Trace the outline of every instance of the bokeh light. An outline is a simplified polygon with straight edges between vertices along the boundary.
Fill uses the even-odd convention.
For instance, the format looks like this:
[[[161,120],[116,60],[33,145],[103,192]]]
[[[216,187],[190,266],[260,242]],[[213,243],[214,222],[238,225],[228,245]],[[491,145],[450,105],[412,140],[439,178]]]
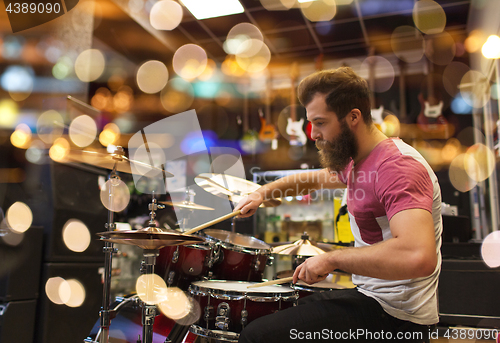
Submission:
[[[247,50],[243,46],[247,45],[249,40],[254,39],[263,42],[263,36],[261,31],[254,24],[246,23],[240,23],[231,28],[227,35],[226,40],[223,45],[224,51],[228,54],[237,55],[238,51],[242,51]]]
[[[17,126],[15,130],[11,135],[10,140],[13,146],[17,147],[18,148],[26,149],[28,148],[31,141],[31,139],[32,135],[31,130],[28,125],[22,123]]]
[[[87,227],[82,221],[75,219],[70,219],[64,224],[62,232],[62,237],[64,243],[68,249],[74,252],[82,252],[86,250],[89,246],[91,242],[91,235],[90,231]]]
[[[179,25],[182,20],[183,15],[183,11],[181,5],[175,1],[169,0],[163,0],[155,3],[151,9],[150,14],[150,22],[153,27],[158,30],[173,30]]]
[[[409,26],[398,26],[393,32],[391,36],[391,46],[394,53],[398,58],[408,63],[412,63],[420,61],[424,54],[424,40],[422,34],[418,30],[413,27]]]
[[[289,9],[292,8],[295,3],[295,0],[260,0],[261,5],[267,10],[270,11],[284,11]]]
[[[5,220],[3,220],[0,226],[2,229],[6,228],[9,230],[1,230],[3,231],[0,237],[4,243],[10,246],[15,247],[22,243],[24,239],[25,233],[20,233],[13,231],[8,228],[8,225]]]
[[[399,136],[400,132],[400,129],[401,125],[399,120],[395,115],[391,114],[389,114],[384,118],[382,123],[381,126],[381,130],[386,136],[391,137],[395,137]]]
[[[462,147],[460,142],[458,139],[454,138],[450,138],[446,143],[444,147],[441,150],[441,157],[445,163],[451,163],[451,161],[457,157],[461,152]]]
[[[207,55],[204,49],[198,45],[194,44],[187,44],[182,46],[174,53],[173,62],[173,68],[176,73],[183,78],[187,80],[191,80],[197,77],[203,73],[207,65]]]
[[[235,56],[235,60],[242,69],[250,73],[258,73],[264,70],[268,65],[271,59],[271,53],[267,45],[257,40],[252,39],[248,42],[252,42],[247,46],[252,47],[248,49],[250,50],[245,50],[245,52],[240,52]]]
[[[472,146],[468,148],[464,156],[464,167],[466,171],[470,178],[478,182],[483,181],[490,177],[495,167],[495,155],[485,144],[477,143]]]
[[[494,231],[486,236],[482,243],[481,250],[481,254],[482,258],[487,265],[491,268],[495,268],[500,267],[500,231]]]
[[[483,45],[481,51],[484,57],[488,59],[496,59],[500,58],[500,37],[496,35],[490,35],[486,41]]]
[[[116,212],[120,212],[124,210],[128,205],[130,201],[130,193],[129,189],[125,183],[121,180],[116,178],[112,178],[107,180],[101,188],[100,195],[101,201],[105,208],[111,211]]]
[[[467,192],[477,185],[476,181],[470,178],[464,167],[465,163],[465,154],[460,154],[454,158],[450,165],[449,170],[449,178],[454,188],[461,192]]]
[[[66,281],[66,280],[61,277],[52,277],[47,280],[45,286],[45,290],[46,294],[50,301],[56,304],[61,305],[68,301],[67,295],[69,286]],[[66,295],[66,298],[61,298],[61,295]],[[64,290],[61,293],[61,287]]]
[[[80,147],[85,147],[91,144],[95,140],[97,133],[97,127],[96,123],[93,118],[87,115],[80,115],[74,119],[71,123],[69,127],[69,137],[74,144]]]
[[[162,313],[166,316],[174,320],[178,320],[188,315],[191,309],[191,305],[189,300],[185,293],[180,289],[176,287],[169,287],[166,291],[165,299],[159,303],[159,307]]]
[[[164,108],[168,111],[172,113],[179,113],[184,111],[188,109],[192,104],[194,100],[194,91],[193,87],[190,83],[185,80],[181,78],[174,78],[169,81],[166,86],[161,92],[161,102]]]
[[[333,19],[336,14],[337,10],[335,0],[318,0],[314,1],[309,1],[306,6],[301,6],[301,10],[305,17],[312,22],[319,22],[323,21],[327,22]]]
[[[77,58],[75,62],[75,72],[77,76],[81,81],[86,82],[91,82],[97,80],[101,76],[104,71],[105,65],[105,60],[104,56],[100,50],[94,49],[89,49],[82,52]]]
[[[28,161],[35,164],[43,164],[46,162],[45,149],[46,149],[45,145],[42,141],[38,140],[33,140],[35,141],[32,141],[29,147],[26,151],[25,156]]]
[[[64,128],[64,121],[62,115],[58,112],[54,110],[49,110],[42,113],[38,118],[36,127],[38,138],[45,143],[51,144],[58,138],[62,136]]]
[[[60,287],[61,299],[66,299],[63,303],[72,308],[79,307],[84,303],[86,296],[85,289],[81,282],[75,279],[66,280],[67,287]]]
[[[102,132],[100,133],[99,138],[99,142],[104,146],[114,145],[119,140],[121,135],[119,127],[115,124],[113,123],[109,123],[104,126],[104,127]]]
[[[427,0],[425,1],[416,1],[413,10],[412,14],[414,23],[417,28],[421,31],[426,34],[435,34],[443,32],[446,25],[446,15],[444,9],[438,3],[434,1]]]
[[[53,160],[57,162],[61,162],[65,161],[65,159],[69,152],[70,148],[69,142],[64,138],[57,138],[49,150],[49,157]]]
[[[143,274],[137,279],[136,286],[136,290],[137,294],[142,301],[146,303],[151,305],[160,303],[165,300],[166,300],[167,288],[165,281],[161,277],[156,274]]]
[[[369,75],[370,68],[374,68],[375,77],[374,84],[374,91],[380,93],[389,90],[394,82],[395,76],[395,71],[391,63],[385,58],[381,56],[368,56],[362,63],[360,67],[360,73],[364,75]]]
[[[65,55],[60,57],[57,62],[53,67],[52,70],[52,74],[56,79],[63,80],[70,75],[73,70],[73,62],[70,57]]]
[[[22,202],[16,202],[10,206],[6,213],[6,217],[5,218],[9,228],[17,233],[21,233],[27,231],[30,227],[32,223],[33,219],[32,212],[28,205]]]
[[[0,101],[0,127],[10,128],[14,127],[15,123],[16,123],[19,111],[19,108],[16,102],[10,99],[4,99]]]
[[[153,60],[146,62],[139,67],[136,78],[138,86],[144,93],[153,94],[161,91],[165,86],[167,84],[169,75],[167,67],[162,62]]]
[[[476,108],[481,108],[489,101],[491,89],[484,74],[476,70],[469,70],[462,78],[460,84],[460,92],[463,99],[469,106]]]
[[[443,32],[432,36],[428,36],[425,46],[425,54],[429,60],[435,64],[440,65],[448,65],[454,58],[456,54],[456,45],[455,41],[451,35],[447,32]]]
[[[465,40],[464,44],[465,48],[469,53],[473,53],[478,51],[481,49],[487,38],[484,33],[480,30],[474,30],[469,33],[469,35]]]

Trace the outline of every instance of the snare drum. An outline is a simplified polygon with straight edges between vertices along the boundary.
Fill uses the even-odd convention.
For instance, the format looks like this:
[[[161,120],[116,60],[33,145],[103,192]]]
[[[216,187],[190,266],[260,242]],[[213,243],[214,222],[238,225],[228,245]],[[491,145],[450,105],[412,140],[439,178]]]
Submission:
[[[142,310],[141,303],[137,295],[125,298],[121,298],[110,307],[116,312],[116,316],[111,320],[111,324],[109,328],[109,342],[137,342],[139,336],[142,336]],[[155,318],[153,329],[153,343],[164,343],[175,325],[175,321],[167,317],[160,313]],[[100,332],[100,320],[97,320],[88,338],[83,341],[88,342],[100,342],[99,338]],[[193,334],[188,332],[181,342],[186,343],[194,343],[197,337]]]
[[[214,229],[204,230],[204,234],[215,242],[219,247],[220,256],[217,263],[215,263],[212,270],[214,279],[246,281],[261,281],[263,273],[271,252],[271,247],[264,242],[253,237],[227,231]]]
[[[176,286],[183,290],[187,290],[190,284],[195,281],[210,277],[210,270],[217,259],[217,254],[212,241],[200,244],[192,245],[170,246],[165,247],[159,250],[159,255],[155,267],[155,273],[162,277],[168,286]]]
[[[199,336],[232,342],[236,342],[242,329],[250,322],[260,317],[294,306],[298,297],[295,291],[290,287],[279,285],[274,285],[255,288],[246,288],[256,282],[207,280],[194,282],[190,287],[190,293],[199,303],[202,315],[198,323],[191,326],[189,330]]]

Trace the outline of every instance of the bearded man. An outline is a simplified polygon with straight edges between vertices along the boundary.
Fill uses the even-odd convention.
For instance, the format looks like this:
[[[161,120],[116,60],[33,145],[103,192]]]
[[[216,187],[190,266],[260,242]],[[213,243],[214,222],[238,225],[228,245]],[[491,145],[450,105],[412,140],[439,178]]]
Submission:
[[[312,125],[311,135],[316,141],[323,169],[300,175],[290,175],[260,188],[239,203],[235,210],[241,210],[241,217],[252,216],[263,201],[282,194],[307,193],[326,188],[347,188],[347,205],[355,244],[353,248],[340,249],[309,258],[296,268],[293,277],[294,284],[300,279],[309,284],[324,280],[328,274],[336,270],[352,273],[356,288],[316,293],[300,300],[299,305],[252,321],[240,334],[239,342],[341,341],[371,342],[375,341],[410,342],[428,342],[430,326],[438,323],[437,287],[441,264],[440,246],[442,229],[440,188],[434,172],[419,153],[401,140],[386,137],[373,123],[370,112],[369,90],[366,81],[357,75],[348,66],[333,70],[318,71],[302,80],[298,88],[299,100],[306,109],[308,119]]]

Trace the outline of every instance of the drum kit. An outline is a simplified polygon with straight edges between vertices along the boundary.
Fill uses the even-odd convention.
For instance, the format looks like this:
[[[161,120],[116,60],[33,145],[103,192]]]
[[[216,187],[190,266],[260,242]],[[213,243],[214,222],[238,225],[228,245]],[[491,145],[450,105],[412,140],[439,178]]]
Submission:
[[[111,209],[108,216],[107,231],[98,233],[104,244],[103,250],[105,254],[103,300],[99,320],[85,342],[89,343],[128,342],[139,343],[187,342],[204,341],[237,342],[241,330],[254,319],[295,305],[300,296],[305,296],[307,291],[314,292],[313,288],[302,285],[302,289],[297,289],[286,279],[274,281],[272,286],[262,282],[264,270],[271,260],[271,254],[291,255],[303,258],[323,253],[335,247],[325,244],[321,247],[310,241],[306,234],[299,241],[272,247],[259,239],[234,232],[235,220],[238,210],[187,231],[184,224],[180,231],[156,227],[156,212],[167,206],[175,206],[192,211],[208,211],[212,208],[195,203],[192,196],[181,202],[158,202],[153,192],[148,208],[150,219],[147,227],[137,230],[117,231]],[[199,311],[192,310],[192,320],[185,322],[169,318],[160,311],[157,305],[144,301],[137,295],[119,298],[111,305],[110,293],[112,257],[116,250],[113,244],[125,244],[137,246],[143,249],[143,262],[140,273],[147,276],[159,275],[168,287],[175,287],[190,295],[191,302]],[[237,202],[261,186],[233,176],[205,173],[195,177],[196,184],[209,193]],[[113,154],[81,152],[71,154],[71,160],[91,164],[111,170],[109,179],[118,178],[117,171],[131,172],[130,163],[136,163],[126,158],[122,148],[118,148]],[[214,229],[209,227],[233,217],[232,231]],[[262,203],[264,207],[279,206],[281,200],[272,200]],[[167,177],[173,175],[162,169],[162,171]],[[290,283],[285,286],[278,283]]]

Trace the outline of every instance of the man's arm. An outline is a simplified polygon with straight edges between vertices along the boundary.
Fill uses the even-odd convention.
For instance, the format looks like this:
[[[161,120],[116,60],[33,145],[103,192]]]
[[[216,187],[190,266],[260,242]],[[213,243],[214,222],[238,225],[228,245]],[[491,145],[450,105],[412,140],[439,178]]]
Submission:
[[[300,194],[308,194],[315,190],[328,189],[345,188],[346,186],[339,178],[337,174],[330,174],[327,169],[319,170],[289,175],[261,187],[256,191],[252,193],[239,202],[234,211],[242,209],[240,217],[248,217],[254,214],[261,203],[265,200],[280,198],[288,196],[294,196]]]
[[[382,279],[395,280],[408,279],[427,276],[434,272],[437,262],[437,257],[433,219],[431,213],[422,209],[410,209],[399,212],[392,217],[389,224],[393,238],[367,247],[351,248],[342,249],[309,258],[297,268],[294,274],[294,283],[300,279],[310,284],[323,280],[327,274],[338,268],[350,273]]]

